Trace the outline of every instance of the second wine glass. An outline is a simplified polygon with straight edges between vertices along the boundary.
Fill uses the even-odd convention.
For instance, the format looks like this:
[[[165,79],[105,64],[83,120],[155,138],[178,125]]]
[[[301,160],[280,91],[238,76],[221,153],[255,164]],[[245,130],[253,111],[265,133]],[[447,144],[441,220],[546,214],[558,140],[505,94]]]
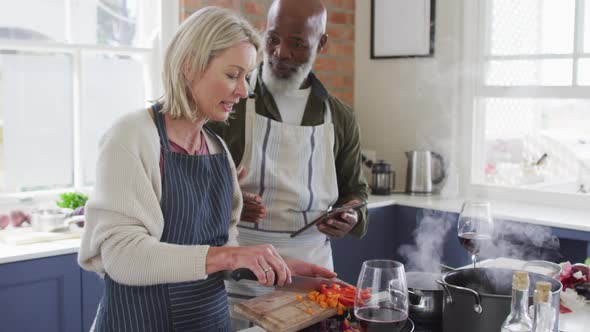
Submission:
[[[472,262],[474,269],[476,266],[477,256],[480,252],[482,248],[491,242],[493,229],[493,219],[491,213],[491,207],[489,202],[467,201],[463,203],[459,217],[457,226],[459,242],[471,255]]]
[[[406,277],[403,264],[390,260],[370,260],[363,263],[356,290],[354,306],[354,313],[363,332],[378,332],[382,331],[399,332],[404,326],[408,317],[408,295]]]

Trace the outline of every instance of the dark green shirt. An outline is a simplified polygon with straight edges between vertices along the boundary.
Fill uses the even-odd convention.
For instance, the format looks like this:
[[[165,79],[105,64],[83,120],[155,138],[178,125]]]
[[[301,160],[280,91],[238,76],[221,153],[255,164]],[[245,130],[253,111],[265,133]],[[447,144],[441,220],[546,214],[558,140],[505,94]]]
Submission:
[[[311,90],[302,119],[301,126],[316,126],[324,123],[325,103],[326,99],[330,106],[335,135],[334,146],[335,163],[339,195],[335,206],[342,205],[347,202],[354,199],[362,201],[368,199],[368,187],[362,171],[362,167],[359,129],[352,108],[330,95],[314,74],[310,73],[309,77],[311,85]],[[226,124],[222,123],[209,123],[208,125],[226,141],[235,163],[239,165],[244,153],[245,120],[246,100],[241,100],[239,104],[235,106],[235,113],[231,115]],[[282,121],[281,116],[273,97],[263,84],[259,69],[255,91],[256,96],[255,107],[257,114],[277,121]],[[361,237],[365,235],[368,226],[367,209],[364,208],[360,210],[358,223],[350,234],[356,237]]]

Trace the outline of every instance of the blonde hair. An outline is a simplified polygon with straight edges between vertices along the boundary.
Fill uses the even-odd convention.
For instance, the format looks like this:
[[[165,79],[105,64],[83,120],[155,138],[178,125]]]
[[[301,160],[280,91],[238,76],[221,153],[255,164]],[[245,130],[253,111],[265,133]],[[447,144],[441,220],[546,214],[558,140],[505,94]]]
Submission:
[[[166,51],[163,67],[163,85],[164,95],[160,99],[163,103],[162,113],[168,113],[174,118],[185,118],[194,121],[198,111],[192,100],[190,89],[191,82],[187,79],[197,73],[205,71],[210,61],[227,49],[232,47],[241,42],[248,42],[254,46],[260,59],[261,47],[261,40],[255,29],[243,18],[233,11],[217,7],[210,6],[198,10],[185,20],[179,27]],[[182,69],[185,64],[190,65],[190,74],[185,76]]]

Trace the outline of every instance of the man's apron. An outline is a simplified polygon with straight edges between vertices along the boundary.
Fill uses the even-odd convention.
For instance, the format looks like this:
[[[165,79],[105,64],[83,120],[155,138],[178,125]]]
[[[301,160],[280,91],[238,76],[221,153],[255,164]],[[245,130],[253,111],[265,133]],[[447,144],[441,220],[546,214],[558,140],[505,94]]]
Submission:
[[[239,230],[238,241],[241,246],[272,244],[281,255],[296,258],[328,268],[333,269],[331,246],[328,237],[313,227],[292,239],[289,235],[315,219],[337,201],[338,191],[334,152],[334,128],[332,121],[330,108],[327,101],[324,124],[316,126],[298,126],[272,120],[256,113],[254,99],[247,99],[244,154],[240,167],[245,167],[245,175],[239,183],[243,191],[258,194],[267,208],[267,216],[257,224],[241,221],[238,226]],[[230,301],[232,296],[243,298],[260,295],[269,291],[268,287],[257,286],[257,283],[240,282],[227,284]],[[257,74],[252,73],[251,90],[255,87]]]
[[[159,112],[161,106],[157,103],[153,108],[162,147],[164,169],[162,179],[162,193],[161,206],[164,218],[164,226],[161,242],[183,245],[201,245],[222,246],[227,242],[231,211],[233,190],[231,171],[228,157],[225,152],[211,155],[195,156],[171,152],[165,126],[164,115]],[[205,280],[148,286],[129,286],[117,283],[106,274],[105,279],[105,291],[95,324],[95,331],[139,332],[150,331],[200,331],[204,332],[217,331],[231,331],[226,290],[221,275],[211,275]],[[223,146],[219,140],[219,146]]]

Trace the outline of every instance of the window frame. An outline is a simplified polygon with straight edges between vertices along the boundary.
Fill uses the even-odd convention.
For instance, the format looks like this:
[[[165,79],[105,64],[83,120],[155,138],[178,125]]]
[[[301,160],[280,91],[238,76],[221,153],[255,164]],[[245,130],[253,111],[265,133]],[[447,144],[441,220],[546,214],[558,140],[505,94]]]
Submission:
[[[73,186],[56,189],[20,192],[6,192],[0,193],[0,205],[53,199],[60,193],[70,191],[90,192],[93,187],[84,185],[81,151],[80,126],[81,102],[80,98],[82,81],[81,64],[83,55],[102,54],[127,55],[137,55],[145,57],[147,65],[146,70],[146,100],[153,100],[164,94],[161,79],[162,63],[165,51],[179,25],[180,11],[179,0],[159,0],[157,11],[159,19],[160,30],[151,47],[115,46],[67,42],[73,40],[71,34],[72,30],[73,14],[71,10],[75,0],[65,0],[66,22],[66,42],[31,41],[27,40],[0,39],[0,51],[5,50],[41,52],[55,52],[69,54],[72,58],[72,87],[73,95],[71,99],[73,128],[72,134],[73,150],[73,170],[74,175]]]
[[[564,99],[571,98],[590,99],[590,86],[577,86],[578,70],[578,58],[590,58],[590,53],[583,53],[584,31],[584,4],[590,5],[590,1],[575,0],[576,22],[574,29],[574,44],[573,55],[537,55],[515,56],[487,56],[486,34],[488,34],[488,10],[489,2],[484,0],[463,0],[463,38],[462,58],[463,68],[475,68],[466,75],[462,75],[458,96],[460,103],[460,115],[455,122],[458,128],[455,132],[455,141],[458,147],[458,168],[461,175],[460,182],[460,192],[468,197],[480,197],[493,200],[506,201],[514,201],[533,204],[540,204],[566,208],[585,209],[590,208],[590,194],[561,193],[521,188],[502,185],[484,184],[476,178],[483,167],[483,152],[482,147],[484,131],[483,113],[477,103],[477,99],[483,97],[507,97],[549,98]],[[516,59],[542,59],[564,57],[573,59],[572,86],[485,86],[484,77],[485,61],[491,58]]]

